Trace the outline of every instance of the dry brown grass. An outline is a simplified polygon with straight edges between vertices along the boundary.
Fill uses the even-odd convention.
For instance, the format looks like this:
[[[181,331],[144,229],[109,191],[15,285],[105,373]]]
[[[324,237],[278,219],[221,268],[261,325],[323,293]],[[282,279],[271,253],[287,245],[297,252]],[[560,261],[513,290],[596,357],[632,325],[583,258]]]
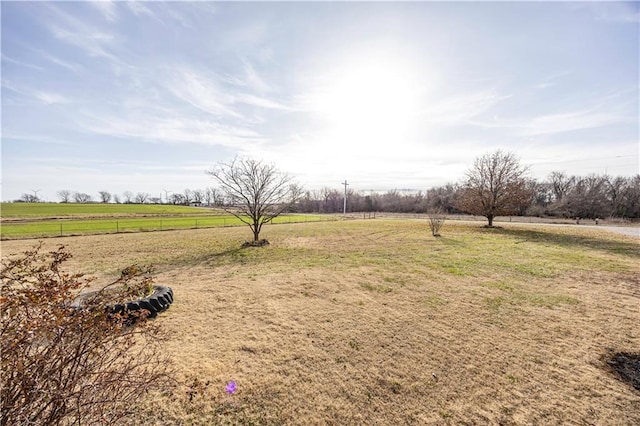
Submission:
[[[264,230],[271,246],[238,250],[249,230],[233,228],[139,234],[74,237],[44,241],[47,247],[63,242],[75,256],[74,267],[106,281],[131,262],[156,264],[159,282],[173,287],[176,302],[158,318],[170,339],[166,348],[177,364],[181,386],[145,398],[146,424],[526,424],[631,425],[640,423],[640,392],[615,377],[605,362],[611,352],[640,352],[640,245],[637,240],[595,230],[507,225],[503,229],[487,230],[476,224],[446,223],[441,238],[432,238],[425,220],[372,220],[272,226]],[[33,241],[3,241],[3,256],[32,245]],[[239,392],[227,396],[223,389],[229,380],[236,380]]]

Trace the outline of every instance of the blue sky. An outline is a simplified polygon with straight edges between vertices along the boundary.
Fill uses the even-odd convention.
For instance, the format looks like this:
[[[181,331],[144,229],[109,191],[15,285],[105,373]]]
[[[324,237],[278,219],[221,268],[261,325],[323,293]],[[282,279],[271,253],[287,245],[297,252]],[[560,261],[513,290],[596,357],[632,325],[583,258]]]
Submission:
[[[204,171],[239,154],[262,159],[295,176],[307,189],[338,188],[345,178],[355,190],[406,188],[423,189],[460,180],[477,156],[499,149],[515,152],[530,169],[531,176],[542,180],[553,170],[576,174],[632,175],[639,172],[639,3],[433,2],[409,3],[323,2],[2,2],[2,200],[11,200],[36,190],[46,200],[57,201],[56,191],[67,189],[96,195],[99,190],[146,192],[158,197],[165,190],[176,192],[214,185]]]

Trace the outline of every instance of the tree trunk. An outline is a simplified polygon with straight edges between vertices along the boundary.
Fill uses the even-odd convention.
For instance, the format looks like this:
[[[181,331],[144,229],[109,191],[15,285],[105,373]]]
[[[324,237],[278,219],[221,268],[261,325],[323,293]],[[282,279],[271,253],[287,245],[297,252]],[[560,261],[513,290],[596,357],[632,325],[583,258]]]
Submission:
[[[259,236],[261,228],[259,221],[254,218],[254,222],[252,227],[251,225],[252,232],[253,230],[254,242],[258,242],[259,240]]]
[[[494,217],[493,215],[489,215],[487,216],[488,222],[488,227],[493,227],[493,221]]]

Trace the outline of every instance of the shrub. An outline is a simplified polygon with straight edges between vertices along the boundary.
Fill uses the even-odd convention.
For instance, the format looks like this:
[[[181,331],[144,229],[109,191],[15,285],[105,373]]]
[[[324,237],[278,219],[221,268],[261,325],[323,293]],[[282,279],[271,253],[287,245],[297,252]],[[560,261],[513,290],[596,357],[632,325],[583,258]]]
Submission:
[[[439,232],[441,228],[444,224],[446,220],[446,216],[441,209],[433,209],[428,212],[428,216],[429,226],[433,236],[440,236]]]
[[[48,253],[41,253],[40,245],[20,255],[3,260],[1,269],[2,291],[0,298],[1,369],[0,374],[0,425],[49,424],[113,424],[124,420],[133,414],[136,400],[145,392],[158,387],[168,378],[169,364],[160,351],[160,339],[158,324],[145,320],[143,311],[135,327],[127,325],[119,315],[107,315],[106,304],[128,296],[128,292],[141,290],[148,287],[153,278],[140,270],[132,274],[124,274],[113,283],[79,301],[79,295],[94,279],[64,271],[63,265],[72,255],[62,246]]]

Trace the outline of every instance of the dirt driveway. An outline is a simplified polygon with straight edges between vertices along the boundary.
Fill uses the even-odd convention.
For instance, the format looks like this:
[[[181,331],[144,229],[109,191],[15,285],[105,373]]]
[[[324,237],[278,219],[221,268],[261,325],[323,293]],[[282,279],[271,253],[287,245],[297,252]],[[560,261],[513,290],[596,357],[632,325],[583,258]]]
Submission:
[[[637,238],[640,238],[640,227],[634,227],[628,226],[630,227],[614,226],[604,226],[584,225],[580,225],[581,227],[590,228],[602,229],[620,234]]]

